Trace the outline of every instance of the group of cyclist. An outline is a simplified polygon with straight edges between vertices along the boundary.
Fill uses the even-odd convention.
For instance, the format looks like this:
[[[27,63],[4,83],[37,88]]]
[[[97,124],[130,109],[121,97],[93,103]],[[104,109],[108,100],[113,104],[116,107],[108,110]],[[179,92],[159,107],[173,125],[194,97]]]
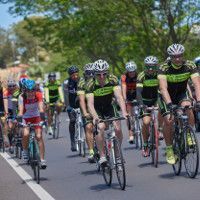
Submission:
[[[166,145],[166,159],[169,164],[175,164],[176,158],[172,147],[173,133],[172,129],[173,119],[170,114],[174,104],[184,106],[190,105],[195,101],[197,108],[200,108],[200,81],[198,69],[200,65],[200,57],[196,58],[194,62],[190,61],[184,59],[184,46],[180,44],[173,44],[166,49],[169,56],[167,60],[161,65],[156,56],[147,56],[144,60],[144,64],[143,71],[138,74],[136,62],[132,61],[126,63],[125,68],[126,72],[119,79],[109,71],[109,64],[104,60],[99,59],[93,63],[89,63],[84,66],[83,75],[84,76],[80,77],[78,66],[72,66],[68,68],[68,72],[69,78],[62,84],[56,78],[56,73],[53,72],[49,73],[47,82],[41,87],[40,82],[36,82],[25,75],[20,77],[19,83],[13,80],[8,80],[5,88],[0,84],[0,112],[5,114],[2,119],[5,134],[8,138],[8,146],[13,153],[12,140],[13,129],[17,127],[15,122],[22,123],[31,123],[38,124],[35,128],[36,136],[39,146],[41,161],[41,168],[45,169],[47,166],[44,156],[45,152],[45,147],[42,135],[42,126],[40,122],[45,121],[47,116],[48,122],[48,133],[52,135],[52,111],[51,106],[56,106],[57,112],[60,113],[65,105],[69,118],[69,132],[71,143],[71,151],[76,151],[75,138],[75,132],[76,114],[74,109],[80,108],[89,152],[88,161],[94,163],[94,140],[95,140],[100,155],[99,164],[101,165],[107,162],[104,150],[104,133],[107,126],[100,120],[119,116],[120,111],[124,118],[128,120],[129,116],[133,116],[133,101],[136,100],[141,110],[140,115],[143,121],[142,126],[143,145],[142,154],[145,157],[149,156],[148,138],[149,136],[150,113],[146,108],[159,105],[158,121],[163,133]],[[29,129],[24,126],[22,143],[23,149],[22,155],[24,160],[28,162],[28,151]],[[121,143],[123,139],[123,135],[120,121],[114,121],[113,123],[116,135]],[[195,131],[195,118],[192,110],[188,110],[189,122]],[[129,143],[133,144],[135,139],[133,130],[129,130]],[[98,127],[98,133],[94,138],[93,129],[96,123]],[[191,140],[189,136],[186,140],[190,146]]]

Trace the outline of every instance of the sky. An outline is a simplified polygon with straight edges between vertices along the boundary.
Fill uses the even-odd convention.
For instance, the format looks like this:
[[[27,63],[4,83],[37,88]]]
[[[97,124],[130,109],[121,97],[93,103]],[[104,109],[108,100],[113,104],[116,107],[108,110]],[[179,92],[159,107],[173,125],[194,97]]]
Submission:
[[[0,4],[0,27],[5,28],[3,29],[8,29],[13,23],[17,23],[19,21],[23,19],[23,17],[15,17],[11,15],[8,13],[8,9],[10,5],[11,4]]]

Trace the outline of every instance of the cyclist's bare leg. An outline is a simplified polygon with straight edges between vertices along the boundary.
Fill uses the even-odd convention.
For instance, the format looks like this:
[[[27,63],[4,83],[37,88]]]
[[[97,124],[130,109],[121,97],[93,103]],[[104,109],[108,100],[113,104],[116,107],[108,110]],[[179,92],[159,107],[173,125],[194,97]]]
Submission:
[[[119,140],[120,144],[122,143],[123,137],[123,136],[121,128],[121,122],[119,121],[115,121],[113,122],[115,133],[116,135]]]
[[[99,123],[98,127],[99,131],[97,136],[96,134],[95,140],[96,138],[97,147],[99,151],[100,157],[101,157],[105,156],[104,147],[104,132],[106,125],[105,127],[105,123]]]
[[[85,126],[86,140],[88,147],[89,150],[92,150],[94,146],[94,142],[93,131],[93,124],[91,123],[89,123]]]
[[[186,111],[187,114],[189,119],[188,120],[190,125],[194,128],[195,126],[195,121],[194,114],[192,109],[190,109]],[[183,101],[181,104],[182,107],[189,106],[191,106],[191,102],[189,101]]]
[[[142,131],[143,139],[144,143],[147,143],[148,142],[149,134],[149,127],[151,119],[151,117],[149,116],[144,116],[143,118],[143,122]]]
[[[165,141],[165,142],[167,146],[172,145],[173,137],[172,124],[173,126],[173,120],[174,119],[170,120],[170,116],[169,114],[165,116],[164,117],[164,122],[163,129],[163,133]]]
[[[26,127],[22,129],[24,130],[23,131],[22,144],[23,150],[28,150],[29,135],[29,129],[30,128]]]
[[[47,110],[48,110],[47,114],[48,112],[48,126],[50,127],[52,123],[52,114],[50,106],[49,105]]]
[[[41,160],[45,160],[44,159],[45,148],[43,139],[42,135],[42,131],[39,127],[38,129],[35,129],[36,135],[36,137],[38,144],[40,152],[40,156]]]
[[[132,109],[133,111],[133,106],[129,103],[126,104],[127,111],[130,117],[131,116],[133,115]],[[134,138],[134,134],[132,130],[129,130],[129,139],[132,135]],[[127,122],[127,127],[128,125],[128,120]]]

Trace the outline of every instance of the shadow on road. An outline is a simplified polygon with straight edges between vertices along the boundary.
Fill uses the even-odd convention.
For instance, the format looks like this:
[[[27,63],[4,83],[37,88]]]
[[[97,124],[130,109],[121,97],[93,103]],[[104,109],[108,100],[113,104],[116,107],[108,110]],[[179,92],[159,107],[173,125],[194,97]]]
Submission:
[[[116,183],[114,183],[110,186],[105,185],[107,184],[100,184],[94,185],[90,187],[90,190],[97,191],[99,192],[100,191],[108,190],[113,189],[120,190],[120,188],[118,184]]]
[[[151,166],[153,167],[155,166],[151,163],[153,162],[150,162],[146,163],[142,163],[138,165],[138,167],[143,168]],[[158,167],[159,169],[159,165],[163,165],[167,163],[165,161],[161,161],[159,162],[158,163]]]
[[[81,157],[77,154],[72,154],[74,155],[69,155],[65,157],[70,158]]]
[[[36,181],[32,178],[30,179],[26,179],[25,181],[23,180],[21,184],[25,184],[29,182]],[[48,178],[40,177],[40,182],[46,181],[50,181],[49,180]]]
[[[137,148],[133,146],[129,146],[131,147],[124,147],[123,149],[124,151],[135,150]]]
[[[101,175],[96,169],[94,170],[82,171],[81,174],[85,176],[89,175],[93,175],[96,174]]]

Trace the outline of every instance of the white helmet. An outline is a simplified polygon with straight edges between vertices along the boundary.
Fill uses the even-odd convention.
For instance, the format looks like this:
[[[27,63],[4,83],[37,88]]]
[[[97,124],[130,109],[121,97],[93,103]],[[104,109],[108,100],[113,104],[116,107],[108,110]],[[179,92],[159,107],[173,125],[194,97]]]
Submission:
[[[200,64],[200,55],[198,58],[197,56],[194,60],[194,62],[197,66],[198,65]]]
[[[7,85],[8,87],[13,86],[17,86],[17,85],[16,81],[12,79],[8,79],[7,81]]]
[[[101,59],[97,60],[94,64],[94,71],[97,72],[107,71],[109,68],[109,64],[104,60]]]
[[[136,63],[133,61],[131,61],[125,64],[127,65],[125,67],[128,72],[132,72],[136,71],[137,67]]]
[[[94,69],[94,64],[93,63],[89,63],[84,66],[84,71],[93,71]]]
[[[184,46],[180,44],[173,44],[167,48],[167,53],[171,56],[183,54],[185,50]]]
[[[144,61],[145,65],[157,65],[158,63],[158,59],[154,56],[149,56],[145,58]]]

